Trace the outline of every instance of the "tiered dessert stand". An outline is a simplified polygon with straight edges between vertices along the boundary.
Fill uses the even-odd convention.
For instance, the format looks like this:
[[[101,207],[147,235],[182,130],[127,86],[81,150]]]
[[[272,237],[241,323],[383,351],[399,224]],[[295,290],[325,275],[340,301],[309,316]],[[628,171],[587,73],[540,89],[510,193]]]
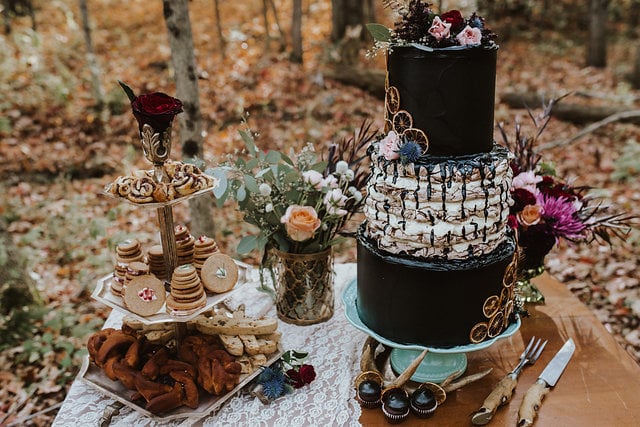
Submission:
[[[390,365],[396,373],[404,372],[425,348],[429,351],[410,380],[418,382],[430,382],[438,384],[450,377],[456,378],[462,375],[467,367],[467,353],[486,349],[499,340],[510,337],[518,330],[521,324],[520,318],[516,315],[516,322],[512,323],[502,334],[476,344],[471,344],[446,348],[430,347],[418,345],[408,345],[395,342],[378,334],[366,326],[359,317],[357,309],[357,281],[353,280],[345,289],[342,296],[345,309],[345,315],[347,319],[353,326],[369,335],[385,346],[392,348],[390,356]]]
[[[103,370],[92,364],[86,355],[79,377],[87,384],[123,404],[151,418],[162,421],[191,417],[203,417],[216,410],[255,377],[260,371],[242,375],[236,387],[228,393],[218,396],[200,393],[199,406],[195,409],[183,406],[162,415],[153,414],[128,398],[133,393],[118,381],[113,381],[104,374]],[[255,281],[251,267],[247,264],[236,261],[238,268],[238,281],[234,288],[229,292],[207,296],[207,301],[204,307],[179,315],[168,314],[164,306],[156,313],[150,316],[144,317],[130,311],[123,303],[122,298],[113,294],[109,288],[114,277],[112,273],[98,280],[96,288],[92,294],[93,298],[108,306],[136,319],[146,325],[165,323],[171,323],[174,327],[176,345],[179,346],[186,333],[186,323],[212,308],[228,298],[246,284]],[[177,266],[177,258],[172,206],[212,191],[211,187],[173,200],[161,203],[153,203],[137,204],[105,192],[105,195],[118,198],[139,207],[156,209],[168,282]],[[150,126],[144,125],[141,137],[144,155],[154,165],[154,181],[159,182],[166,182],[164,164],[169,158],[171,146],[170,130],[160,137]],[[283,354],[281,350],[268,356],[267,366],[276,361]],[[165,281],[165,289],[171,285]]]

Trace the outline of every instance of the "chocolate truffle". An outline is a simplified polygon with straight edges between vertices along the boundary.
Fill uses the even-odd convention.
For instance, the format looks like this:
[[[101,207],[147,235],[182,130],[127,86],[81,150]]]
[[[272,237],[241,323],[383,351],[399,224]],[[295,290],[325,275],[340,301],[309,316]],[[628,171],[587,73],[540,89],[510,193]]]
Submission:
[[[381,387],[379,383],[373,380],[365,380],[358,385],[356,397],[358,401],[363,407],[368,408],[375,408],[381,405]]]
[[[410,411],[410,407],[409,398],[407,392],[401,388],[394,388],[387,390],[383,393],[382,402],[382,409],[387,421],[392,424],[396,424],[405,420]]]
[[[437,402],[435,397],[432,391],[426,388],[417,388],[413,393],[411,397],[410,404],[412,412],[419,418],[428,418],[432,416],[437,406]]]

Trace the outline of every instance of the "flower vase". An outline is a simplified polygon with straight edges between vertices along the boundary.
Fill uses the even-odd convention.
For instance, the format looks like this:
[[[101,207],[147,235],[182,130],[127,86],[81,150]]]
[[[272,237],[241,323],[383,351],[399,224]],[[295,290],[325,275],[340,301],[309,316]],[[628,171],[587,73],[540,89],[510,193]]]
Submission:
[[[332,317],[334,309],[334,294],[333,283],[334,277],[332,248],[321,252],[309,254],[296,254],[274,250],[275,256],[275,282],[277,314],[280,319],[288,323],[299,325],[309,325],[324,322]]]
[[[517,279],[515,283],[515,290],[517,298],[523,303],[544,304],[545,300],[544,296],[537,287],[531,280],[544,272],[544,265],[542,264],[536,267],[524,269],[519,271]]]

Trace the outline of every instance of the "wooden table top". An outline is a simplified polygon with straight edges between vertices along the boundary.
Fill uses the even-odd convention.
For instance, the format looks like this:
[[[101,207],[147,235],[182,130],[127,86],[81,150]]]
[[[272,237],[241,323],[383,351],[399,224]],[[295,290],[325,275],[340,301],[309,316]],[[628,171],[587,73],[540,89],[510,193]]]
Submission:
[[[527,366],[520,375],[518,384],[510,402],[505,406],[498,409],[489,426],[515,426],[517,422],[517,413],[523,396],[529,386],[533,384],[546,365],[569,337],[574,339],[576,346],[575,353],[555,387],[546,395],[534,426],[640,426],[640,367],[616,342],[594,315],[563,285],[545,273],[534,281],[546,298],[546,305],[527,305],[530,317],[522,319],[522,327],[510,338],[498,341],[489,349],[468,353],[468,367],[465,375],[480,372],[488,368],[493,368],[492,372],[482,379],[449,394],[446,400],[429,419],[419,419],[411,414],[402,425],[449,426],[472,426],[471,416],[480,406],[495,384],[515,366],[521,353],[532,336],[550,340],[535,366]],[[364,409],[360,421],[365,426],[386,425],[382,411],[378,409]]]

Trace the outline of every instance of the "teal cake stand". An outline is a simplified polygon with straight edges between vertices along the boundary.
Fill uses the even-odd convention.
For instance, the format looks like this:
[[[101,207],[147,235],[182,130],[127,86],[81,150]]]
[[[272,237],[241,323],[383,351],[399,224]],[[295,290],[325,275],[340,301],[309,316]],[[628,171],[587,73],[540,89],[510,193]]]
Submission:
[[[521,324],[520,318],[516,315],[516,322],[513,323],[500,335],[477,344],[472,344],[447,348],[441,348],[400,344],[381,336],[370,329],[362,322],[358,314],[356,305],[357,293],[357,283],[355,278],[345,289],[342,295],[346,317],[353,326],[376,339],[380,343],[392,348],[390,359],[393,370],[398,373],[403,372],[414,359],[426,348],[428,351],[424,359],[412,377],[411,381],[440,383],[455,373],[457,378],[464,373],[467,367],[467,353],[486,349],[499,340],[510,337],[518,330]]]

